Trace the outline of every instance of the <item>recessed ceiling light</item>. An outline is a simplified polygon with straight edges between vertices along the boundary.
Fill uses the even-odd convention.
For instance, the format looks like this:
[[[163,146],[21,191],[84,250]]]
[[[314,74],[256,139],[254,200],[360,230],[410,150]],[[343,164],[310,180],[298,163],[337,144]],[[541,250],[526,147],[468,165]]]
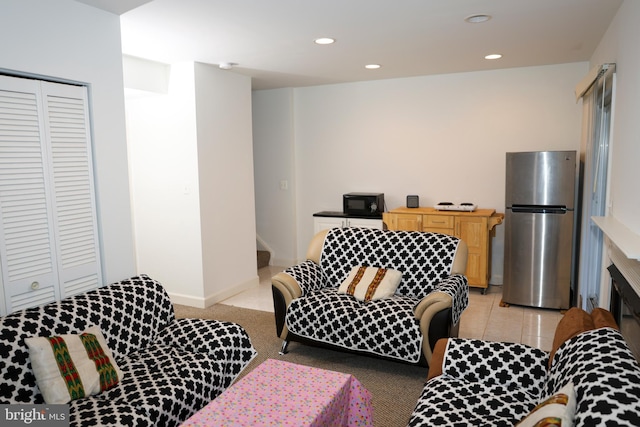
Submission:
[[[482,23],[487,21],[491,19],[491,15],[481,14],[474,14],[476,15],[471,15],[465,18],[465,21],[469,23]]]
[[[238,65],[237,63],[229,62],[223,62],[219,64],[219,68],[225,70],[229,70]]]
[[[483,58],[490,60],[498,59],[502,58],[502,55],[500,54],[491,54],[487,55]]]
[[[369,69],[377,69],[381,68],[381,65],[377,64],[369,64],[364,66],[366,67],[364,68]]]
[[[332,44],[336,41],[334,40],[336,39],[325,37],[321,38],[318,38],[314,40],[315,43],[321,45],[325,45]]]

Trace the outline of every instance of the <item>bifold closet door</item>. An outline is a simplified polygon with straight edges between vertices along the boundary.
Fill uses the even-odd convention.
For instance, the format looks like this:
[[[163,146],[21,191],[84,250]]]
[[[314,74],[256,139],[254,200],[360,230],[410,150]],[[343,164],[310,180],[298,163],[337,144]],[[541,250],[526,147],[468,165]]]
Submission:
[[[0,264],[2,283],[2,308],[5,313],[53,301],[97,287],[101,282],[101,274],[94,191],[87,96],[86,87],[0,76]]]

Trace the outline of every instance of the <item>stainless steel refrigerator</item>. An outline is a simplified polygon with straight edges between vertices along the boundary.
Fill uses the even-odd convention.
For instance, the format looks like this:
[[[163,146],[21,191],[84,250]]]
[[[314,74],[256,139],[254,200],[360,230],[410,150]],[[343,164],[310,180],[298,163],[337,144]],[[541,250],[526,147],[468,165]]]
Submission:
[[[576,151],[514,152],[506,154],[505,237],[503,303],[545,308],[566,309],[570,307],[574,250],[576,213]]]

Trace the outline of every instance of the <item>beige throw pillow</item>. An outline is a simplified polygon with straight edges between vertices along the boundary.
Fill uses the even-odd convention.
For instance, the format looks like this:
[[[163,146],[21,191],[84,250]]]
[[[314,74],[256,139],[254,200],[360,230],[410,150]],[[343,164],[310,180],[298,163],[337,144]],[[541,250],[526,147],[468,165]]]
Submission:
[[[356,266],[352,268],[347,277],[338,288],[338,293],[351,295],[361,301],[369,301],[389,297],[394,294],[399,284],[403,274],[397,270],[373,267]]]
[[[25,342],[28,347],[32,366],[38,386],[46,403],[51,404],[63,404],[72,400],[99,393],[116,385],[124,375],[117,365],[98,326],[92,326],[81,334],[74,334],[46,337],[36,337],[26,338]]]

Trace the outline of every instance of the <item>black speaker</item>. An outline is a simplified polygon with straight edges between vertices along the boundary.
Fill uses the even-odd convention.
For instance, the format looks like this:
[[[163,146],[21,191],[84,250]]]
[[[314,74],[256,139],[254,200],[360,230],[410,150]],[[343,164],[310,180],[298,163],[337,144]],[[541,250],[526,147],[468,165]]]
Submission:
[[[406,204],[407,208],[418,208],[419,206],[419,196],[417,195],[407,195],[406,198]]]

